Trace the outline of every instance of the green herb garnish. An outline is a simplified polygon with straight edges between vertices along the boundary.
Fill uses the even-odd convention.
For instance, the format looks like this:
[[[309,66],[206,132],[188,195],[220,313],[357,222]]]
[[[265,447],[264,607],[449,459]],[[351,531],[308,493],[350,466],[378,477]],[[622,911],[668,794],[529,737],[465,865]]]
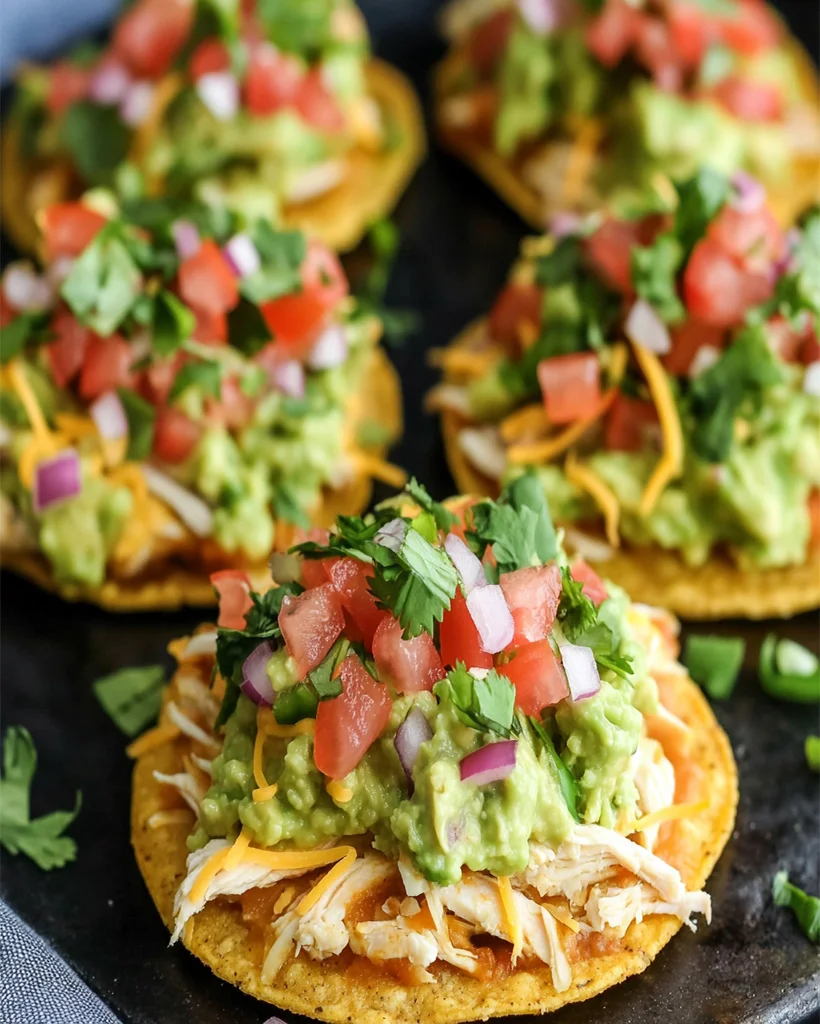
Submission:
[[[549,760],[555,770],[561,794],[574,821],[580,822],[580,816],[578,810],[579,795],[577,785],[571,772],[559,755],[551,738],[542,724],[534,717],[530,717],[529,722],[542,744]]]
[[[810,769],[816,772],[820,772],[820,736],[808,736],[805,741],[804,748],[806,761]]]
[[[448,674],[446,678],[435,684],[432,691],[440,700],[449,696],[461,721],[465,724],[480,731],[489,731],[507,737],[514,733],[521,733],[520,725],[514,714],[515,690],[511,682],[492,669],[483,679],[476,678],[468,671],[463,663],[459,662]]]
[[[166,675],[164,668],[158,664],[144,667],[122,669],[97,680],[92,684],[95,695],[105,711],[122,732],[131,737],[136,736],[156,720],[160,710],[162,690],[164,686]]]
[[[123,407],[128,424],[128,440],[127,459],[135,461],[141,461],[147,458],[152,449],[156,416],[156,410],[154,406],[135,392],[125,388],[119,388],[117,392]]]
[[[788,639],[779,639],[773,634],[769,634],[761,646],[759,660],[759,676],[762,687],[771,697],[781,700],[799,703],[820,703],[820,661],[804,647]]]
[[[743,638],[708,635],[692,635],[687,638],[684,661],[693,680],[699,684],[712,699],[721,700],[730,697],[735,687],[743,661],[746,646]]]
[[[787,871],[779,871],[774,876],[772,886],[772,894],[776,906],[789,907],[793,912],[801,928],[810,941],[816,944],[820,944],[820,898],[811,895],[789,882]]]

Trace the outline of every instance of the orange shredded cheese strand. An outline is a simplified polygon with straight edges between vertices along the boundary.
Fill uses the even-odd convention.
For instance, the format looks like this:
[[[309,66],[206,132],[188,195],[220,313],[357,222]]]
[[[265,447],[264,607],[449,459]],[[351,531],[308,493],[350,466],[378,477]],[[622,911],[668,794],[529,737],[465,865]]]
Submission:
[[[628,353],[627,346],[619,342],[612,346],[610,353],[610,359],[608,369],[608,374],[610,382],[613,386],[619,384],[625,373],[628,361]]]
[[[345,852],[342,858],[334,866],[300,901],[296,908],[296,913],[301,916],[308,912],[316,903],[325,891],[333,885],[346,872],[356,859],[357,853],[353,847],[341,847]]]
[[[299,869],[308,870],[333,864],[355,851],[352,847],[342,846],[322,850],[300,851],[278,851],[251,847],[244,853],[243,862],[258,864],[272,870],[284,870]]]
[[[599,143],[603,133],[601,123],[590,119],[584,119],[580,124],[568,160],[562,184],[561,203],[562,207],[571,207],[577,205],[583,195],[583,188],[589,178]]]
[[[352,460],[358,471],[398,489],[403,488],[407,481],[407,475],[404,470],[370,453],[362,451],[357,451],[352,454]]]
[[[525,434],[534,433],[545,430],[548,425],[543,403],[532,403],[521,408],[510,414],[502,420],[499,426],[500,435],[503,441],[509,444]]]
[[[573,918],[570,912],[563,907],[547,903],[542,905],[551,915],[556,920],[564,925],[576,935],[580,930],[580,926],[577,921]]]
[[[193,904],[204,900],[208,887],[221,869],[231,851],[231,846],[219,850],[210,857],[202,867],[190,892],[189,899]]]
[[[147,752],[177,738],[182,733],[178,726],[170,722],[160,724],[144,733],[130,744],[126,749],[127,756],[133,759],[139,758]]]
[[[513,944],[512,959],[514,965],[521,953],[523,945],[523,936],[520,918],[515,905],[513,893],[509,877],[504,876],[497,879],[501,904],[507,932]]]
[[[578,487],[590,494],[604,516],[606,538],[610,545],[617,548],[620,544],[619,528],[620,509],[617,497],[605,481],[588,466],[579,462],[574,452],[570,452],[566,458],[564,468],[567,478]]]
[[[609,408],[614,400],[616,393],[616,389],[611,389],[603,395],[598,408],[592,416],[576,421],[559,434],[543,441],[522,445],[516,445],[509,448],[507,453],[510,461],[517,464],[542,463],[551,461],[577,441]]]
[[[31,425],[34,434],[43,437],[51,437],[51,433],[36,397],[26,376],[25,370],[20,360],[13,360],[8,367],[8,373],[12,386],[17,394],[24,408]]]
[[[270,708],[260,707],[257,716],[257,728],[261,727],[267,735],[279,738],[290,738],[302,735],[312,735],[315,729],[315,719],[304,719],[292,725],[280,725],[276,720]]]
[[[247,826],[243,826],[233,845],[231,847],[224,861],[223,866],[226,871],[235,869],[241,862],[250,845],[251,837],[251,833]]]
[[[97,435],[97,429],[93,421],[88,417],[67,413],[56,413],[54,418],[58,431],[71,440],[79,440],[88,437],[93,437]]]
[[[252,793],[252,799],[254,803],[263,802],[275,796],[278,790],[278,784],[274,783],[263,788],[254,789]]]
[[[185,636],[170,641],[167,645],[166,649],[171,656],[179,663],[182,661],[190,638]]]
[[[677,820],[694,816],[708,809],[709,801],[706,800],[694,803],[688,803],[674,804],[662,809],[648,814],[626,826],[626,834],[640,832],[654,825],[667,821]]]
[[[325,788],[327,792],[336,802],[343,803],[349,802],[353,796],[353,791],[349,788],[345,786],[339,781],[334,779],[327,780]]]
[[[460,376],[477,377],[483,376],[493,368],[500,359],[500,353],[494,349],[478,351],[463,347],[453,347],[453,348],[433,349],[428,353],[428,363],[435,368],[442,369],[447,373]]]
[[[668,377],[657,355],[633,342],[633,351],[646,380],[659,417],[663,441],[663,452],[649,479],[641,496],[638,510],[641,516],[646,517],[652,512],[660,496],[668,484],[682,472],[684,449],[682,429],[675,401],[671,391]]]
[[[276,901],[273,908],[274,913],[278,915],[290,905],[295,894],[295,887],[289,885],[279,896]]]

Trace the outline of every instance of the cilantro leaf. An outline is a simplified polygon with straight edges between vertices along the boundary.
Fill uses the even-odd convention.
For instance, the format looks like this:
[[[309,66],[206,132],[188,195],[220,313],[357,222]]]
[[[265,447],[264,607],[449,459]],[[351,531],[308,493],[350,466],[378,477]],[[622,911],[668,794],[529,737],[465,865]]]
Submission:
[[[530,717],[529,722],[542,744],[556,774],[561,794],[574,821],[580,822],[580,816],[578,810],[579,795],[577,785],[571,772],[559,755],[550,736],[547,732],[543,724],[534,717]]]
[[[279,483],[275,489],[273,497],[273,504],[276,517],[306,529],[310,527],[310,518],[305,510],[298,502],[288,487],[283,483]]]
[[[228,335],[232,345],[245,355],[251,357],[261,351],[272,337],[271,333],[257,305],[242,296],[237,306],[228,313]]]
[[[48,325],[49,317],[48,312],[23,312],[16,315],[15,319],[0,331],[2,342],[0,346],[0,364],[5,364],[20,353],[28,344],[46,342],[53,336]]]
[[[105,711],[122,732],[131,737],[136,736],[155,720],[159,713],[166,672],[160,664],[142,667],[125,668],[96,680],[92,685],[95,695]]]
[[[301,290],[301,267],[306,254],[306,245],[303,233],[296,231],[277,231],[264,221],[258,221],[251,234],[261,260],[260,270],[243,278],[240,282],[240,293],[255,305]]]
[[[322,49],[331,40],[330,16],[334,0],[260,0],[257,12],[267,30],[268,37],[276,40],[277,47],[300,55],[308,59],[318,56]]]
[[[167,290],[162,290],[155,296],[153,306],[153,321],[152,344],[155,351],[161,356],[166,357],[175,353],[185,341],[191,337],[196,327],[196,318],[192,310],[182,303],[174,294]]]
[[[666,323],[673,324],[681,323],[687,313],[677,293],[676,276],[682,265],[682,247],[673,234],[666,233],[658,236],[650,246],[633,248],[631,256],[632,278],[637,294],[652,306],[658,314]]]
[[[484,552],[489,545],[496,560],[498,574],[537,564],[536,545],[536,534],[539,523],[537,513],[527,505],[515,510],[512,506],[487,500],[474,505],[470,510],[468,536],[478,547],[479,557],[483,557]]]
[[[77,816],[81,805],[81,794],[77,793],[74,811],[56,811],[33,820],[30,817],[30,790],[37,763],[36,749],[28,730],[22,727],[10,727],[5,734],[3,756],[3,775],[0,779],[0,842],[12,854],[24,853],[43,870],[61,867],[76,858],[76,844],[74,840],[62,834]]]
[[[336,676],[339,667],[350,651],[351,645],[349,640],[342,636],[336,641],[320,664],[308,674],[307,678],[314,688],[319,700],[331,699],[341,694],[343,688],[341,682]]]
[[[772,895],[776,906],[787,907],[792,910],[802,930],[809,940],[816,944],[820,944],[820,898],[811,895],[789,882],[787,872],[781,870],[774,875],[772,886]]]
[[[557,612],[557,618],[570,642],[576,643],[576,638],[596,625],[598,617],[596,606],[583,592],[583,582],[574,580],[568,567],[562,567],[562,592]]]
[[[104,106],[84,99],[70,105],[63,116],[60,128],[60,136],[82,178],[87,182],[95,184],[109,184],[116,168],[126,159],[132,133],[122,120],[116,108],[112,106]]]
[[[457,522],[457,516],[451,512],[442,504],[433,500],[426,488],[413,476],[405,486],[404,492],[417,504],[419,508],[433,516],[437,528],[447,534]]]
[[[811,652],[790,640],[780,639],[774,634],[769,634],[764,640],[759,653],[759,676],[762,687],[767,694],[775,699],[798,703],[820,703],[820,662]]]
[[[556,558],[558,553],[557,539],[545,491],[534,471],[527,470],[507,486],[499,499],[500,503],[508,503],[520,514],[524,508],[529,509],[536,514],[534,549],[540,563],[544,564]]]
[[[222,368],[219,362],[211,360],[188,363],[182,366],[175,378],[169,394],[169,401],[172,401],[191,387],[197,388],[201,393],[219,399],[221,394],[221,382]]]
[[[537,256],[535,263],[535,281],[541,287],[548,287],[553,288],[559,285],[572,282],[581,271],[583,265],[581,240],[576,235],[568,235],[558,240],[551,252]]]
[[[699,684],[712,699],[727,699],[734,690],[743,661],[746,643],[742,638],[704,635],[692,635],[687,638],[684,661],[693,680]]]
[[[107,337],[114,333],[127,316],[141,292],[143,276],[120,236],[122,226],[116,222],[111,222],[103,228],[75,261],[61,288],[61,294],[79,320],[100,336]]]
[[[511,682],[493,669],[482,679],[475,678],[460,661],[448,674],[446,678],[435,684],[433,691],[440,700],[448,699],[452,701],[457,715],[464,724],[480,731],[489,731],[507,737],[514,733],[520,733],[520,726],[514,714],[515,691]]]
[[[563,567],[562,572],[562,591],[557,613],[557,618],[567,639],[574,644],[590,648],[599,666],[608,669],[625,678],[633,673],[632,659],[620,653],[621,635],[616,608],[610,601],[604,601],[598,608],[583,592],[583,583],[573,579],[569,568]]]
[[[368,236],[373,255],[373,261],[366,277],[356,293],[357,305],[355,312],[357,316],[377,316],[381,322],[384,340],[390,343],[398,343],[418,330],[420,319],[415,311],[407,309],[389,309],[384,304],[389,280],[398,250],[400,238],[396,225],[389,218],[382,218],[371,225]]]
[[[123,407],[128,423],[128,440],[127,459],[135,461],[141,461],[147,458],[152,449],[156,416],[156,410],[154,406],[135,392],[125,388],[118,388],[117,392]]]
[[[692,178],[678,186],[679,201],[675,214],[674,232],[682,248],[682,256],[687,258],[694,246],[704,235],[708,225],[729,198],[731,185],[726,176],[708,167],[704,167]]]

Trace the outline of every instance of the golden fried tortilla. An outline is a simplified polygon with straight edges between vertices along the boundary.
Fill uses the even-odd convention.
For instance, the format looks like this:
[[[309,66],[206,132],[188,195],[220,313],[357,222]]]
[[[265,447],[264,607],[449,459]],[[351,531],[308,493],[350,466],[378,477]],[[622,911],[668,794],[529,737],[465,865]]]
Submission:
[[[111,611],[168,610],[186,606],[211,606],[217,603],[208,575],[218,566],[206,566],[196,543],[186,558],[176,557],[163,562],[152,562],[150,569],[144,574],[128,578],[107,578],[99,588],[57,584],[45,558],[36,552],[17,551],[0,547],[0,564],[19,573],[45,589],[56,593],[66,600],[91,602]],[[402,432],[402,411],[401,388],[397,373],[380,347],[373,349],[370,365],[363,369],[361,390],[349,409],[350,428],[354,434],[358,425],[366,421],[375,422],[383,430],[387,441],[367,449],[367,453],[382,459],[388,447]],[[320,504],[311,517],[315,525],[329,527],[339,514],[359,514],[370,502],[372,483],[370,476],[362,473],[343,487],[325,490]],[[236,565],[247,572],[255,586],[265,589],[270,585],[270,573],[265,563]]]
[[[283,216],[285,226],[300,229],[317,236],[338,251],[349,251],[359,243],[373,222],[391,212],[425,154],[426,145],[422,114],[415,92],[407,79],[389,64],[373,58],[366,67],[367,90],[379,106],[389,139],[396,141],[383,152],[374,153],[358,147],[346,157],[349,172],[339,186],[326,194],[305,202],[284,207]],[[19,130],[12,116],[3,127],[0,205],[5,233],[21,251],[35,253],[39,237],[35,219],[36,211],[52,203],[76,197],[79,191],[70,169],[63,162],[31,167],[22,156]]]
[[[505,158],[496,153],[488,142],[478,139],[468,131],[460,131],[447,125],[437,117],[437,133],[443,144],[467,163],[526,221],[535,229],[543,231],[553,215],[567,209],[568,204],[560,193],[546,197],[527,183],[521,172],[521,163],[514,158]],[[820,156],[794,153],[790,172],[781,179],[765,181],[770,205],[782,224],[790,225],[805,208],[820,199]],[[796,40],[790,39],[788,49],[798,70],[806,105],[811,111],[820,108],[820,80],[809,56]],[[459,52],[452,52],[437,67],[434,81],[436,110],[440,110],[442,103],[452,92],[462,73],[463,64]],[[588,182],[579,198],[578,207],[583,210],[591,209],[601,204],[607,197],[597,194]],[[555,148],[566,146],[564,142],[555,142]]]
[[[261,951],[243,923],[239,904],[213,901],[198,914],[184,936],[185,946],[217,975],[251,995],[283,1009],[337,1024],[354,1021],[359,1024],[438,1024],[554,1010],[570,1002],[586,1000],[630,976],[642,972],[682,925],[677,918],[656,915],[632,924],[615,952],[573,964],[573,985],[564,993],[554,991],[549,966],[540,965],[485,984],[439,962],[434,967],[437,984],[406,987],[365,961],[358,961],[352,973],[349,957],[333,957],[317,962],[302,956],[286,964],[273,984],[263,984],[260,977]],[[671,749],[661,727],[655,735],[653,719],[648,720],[650,734],[660,741],[675,767],[678,781],[675,802],[708,800],[709,809],[697,818],[664,823],[656,851],[679,870],[689,890],[702,888],[733,830],[738,794],[737,772],[730,745],[699,688],[683,675],[658,679],[660,696],[665,706],[690,726],[685,758],[679,742]],[[152,749],[137,760],[134,772],[131,815],[132,841],[141,873],[167,927],[172,930],[174,896],[186,872],[186,840],[194,817],[178,811],[167,824],[148,823],[154,813],[168,809],[167,788],[154,779],[154,771],[170,774],[179,771],[190,741],[181,738]]]

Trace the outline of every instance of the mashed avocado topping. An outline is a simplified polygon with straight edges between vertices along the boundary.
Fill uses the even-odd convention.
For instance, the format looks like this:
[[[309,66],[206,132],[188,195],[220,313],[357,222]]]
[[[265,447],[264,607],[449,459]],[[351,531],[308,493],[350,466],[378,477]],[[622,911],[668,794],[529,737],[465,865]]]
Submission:
[[[629,765],[642,732],[642,712],[656,709],[657,698],[642,648],[631,636],[624,592],[597,579],[596,604],[584,592],[591,570],[570,566],[557,544],[543,495],[531,477],[519,481],[496,502],[480,501],[467,510],[464,527],[413,480],[406,498],[421,507],[413,519],[399,514],[401,500],[365,517],[340,519],[326,544],[311,542],[298,546],[310,578],[256,596],[243,628],[218,630],[217,667],[228,685],[223,703],[224,741],[188,847],[198,850],[212,837],[233,836],[244,826],[259,845],[310,848],[341,837],[371,834],[374,847],[393,857],[407,855],[426,878],[445,885],[459,881],[463,867],[504,876],[521,871],[528,863],[530,839],[557,846],[569,833],[575,820],[612,826],[634,814],[637,796]],[[495,614],[509,623],[510,636],[483,637],[482,643],[498,652],[467,655],[470,632],[453,631],[453,601],[478,592],[505,594]],[[596,665],[591,695],[573,700],[561,658],[563,644],[587,648]],[[318,582],[317,569],[341,560],[348,580],[356,565],[371,567],[351,589]],[[514,765],[485,781],[468,767],[474,757],[494,756],[513,747]],[[463,556],[458,570],[447,553],[455,543],[480,565],[484,554],[484,582],[467,587]],[[375,608],[381,621],[372,638],[355,638]],[[274,795],[253,799],[260,782],[254,754]],[[251,668],[259,643],[266,644],[262,675]],[[535,678],[513,669],[538,656]],[[490,668],[467,668],[461,657],[480,657]],[[349,609],[347,622],[333,611],[336,599]],[[272,705],[276,729],[265,726],[266,705]],[[420,735],[411,753],[407,746],[408,729]],[[322,604],[321,624],[310,610]],[[531,622],[520,601],[536,614]],[[551,672],[555,683],[541,690]]]

